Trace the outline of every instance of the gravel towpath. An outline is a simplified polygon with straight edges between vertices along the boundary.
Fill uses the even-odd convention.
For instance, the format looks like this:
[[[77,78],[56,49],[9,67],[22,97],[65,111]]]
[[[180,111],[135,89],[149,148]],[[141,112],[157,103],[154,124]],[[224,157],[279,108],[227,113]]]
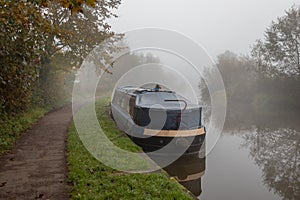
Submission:
[[[69,199],[69,187],[67,183],[67,163],[66,148],[68,127],[72,119],[72,113],[71,106],[69,105],[49,113],[40,120],[17,141],[11,153],[0,157],[0,199],[51,199],[60,200]]]

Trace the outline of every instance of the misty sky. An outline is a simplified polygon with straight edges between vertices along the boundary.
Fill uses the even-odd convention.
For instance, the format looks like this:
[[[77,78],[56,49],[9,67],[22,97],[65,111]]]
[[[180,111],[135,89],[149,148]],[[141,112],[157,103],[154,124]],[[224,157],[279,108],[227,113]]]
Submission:
[[[284,11],[288,9],[293,5],[299,5],[299,0],[183,0],[122,0],[122,4],[116,12],[120,17],[109,21],[114,31],[119,32],[125,32],[134,29],[145,27],[153,27],[170,29],[181,33],[189,37],[194,40],[205,48],[211,57],[215,59],[217,55],[228,50],[232,51],[238,54],[248,54],[251,45],[258,39],[263,38],[264,32],[267,26],[279,16],[284,15]]]

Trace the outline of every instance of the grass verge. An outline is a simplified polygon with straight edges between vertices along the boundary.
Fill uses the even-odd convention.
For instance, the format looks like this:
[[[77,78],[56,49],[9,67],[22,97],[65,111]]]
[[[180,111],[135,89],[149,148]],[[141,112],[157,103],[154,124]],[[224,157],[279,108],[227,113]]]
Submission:
[[[72,123],[69,129],[68,144],[68,152],[69,174],[68,181],[72,184],[71,195],[71,199],[192,199],[192,198],[181,185],[169,178],[163,173],[141,174],[130,174],[121,172],[106,166],[100,162],[89,153],[83,145],[79,137],[75,128],[74,123]],[[105,108],[109,100],[105,99],[100,101],[96,104],[97,114],[100,123],[108,138],[113,139],[113,143],[119,147],[133,152],[137,152],[141,150],[127,137],[122,134],[117,128],[114,123],[110,118]]]
[[[68,99],[66,99],[55,104],[43,107],[33,107],[30,109],[24,112],[22,112],[13,117],[9,117],[8,115],[0,113],[0,155],[10,152],[15,142],[21,135],[23,133],[47,113],[52,110],[59,108],[68,104],[70,104],[71,101]]]
[[[29,128],[49,110],[42,108],[34,108],[26,112],[20,114],[12,118],[7,117],[6,115],[2,115],[0,118],[0,155],[10,151],[14,143],[24,131],[25,131]]]

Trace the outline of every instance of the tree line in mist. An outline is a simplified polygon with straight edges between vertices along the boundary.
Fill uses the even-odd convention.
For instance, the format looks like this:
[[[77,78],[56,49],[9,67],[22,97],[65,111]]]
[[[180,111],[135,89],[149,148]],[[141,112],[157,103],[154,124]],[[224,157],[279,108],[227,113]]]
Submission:
[[[227,110],[229,115],[234,112],[245,111],[270,112],[274,113],[287,112],[300,112],[300,19],[300,7],[294,6],[287,11],[285,15],[272,22],[270,26],[266,29],[264,38],[256,42],[252,48],[251,55],[240,56],[232,52],[228,51],[218,56],[215,68],[209,70],[207,73],[214,73],[217,68],[222,75],[225,87],[227,99]],[[203,101],[209,103],[210,99],[209,94],[206,88],[202,87]]]
[[[115,43],[123,37],[110,30],[110,25],[106,23],[107,18],[116,17],[112,10],[120,6],[120,0],[90,1],[52,1],[42,0],[34,1],[30,0],[24,1],[0,0],[1,11],[0,16],[1,35],[0,66],[0,115],[14,115],[35,106],[51,106],[65,100],[67,95],[71,92],[76,72],[84,59],[95,47],[99,47],[98,55],[103,57],[96,60],[103,62],[109,62],[111,53],[118,51]],[[299,89],[300,65],[300,7],[295,6],[286,11],[285,15],[275,20],[265,31],[265,37],[253,44],[251,55],[240,56],[228,51],[218,56],[216,68],[210,69],[209,74],[217,69],[221,72],[225,85],[229,108],[238,108],[247,105],[259,110],[277,110],[281,109],[294,111],[300,109],[298,100],[300,95]],[[118,64],[130,68],[132,64],[147,63],[141,56],[131,54],[132,62]],[[202,91],[204,101],[209,102],[209,95],[205,88]],[[101,44],[110,38],[105,47]],[[94,63],[98,66],[102,66],[102,63]],[[109,79],[109,73],[107,73],[106,79]]]

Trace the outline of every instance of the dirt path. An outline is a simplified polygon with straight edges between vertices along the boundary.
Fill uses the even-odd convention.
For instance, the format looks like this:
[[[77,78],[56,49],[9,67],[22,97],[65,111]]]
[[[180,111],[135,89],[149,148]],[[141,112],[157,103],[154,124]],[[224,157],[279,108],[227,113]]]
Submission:
[[[67,136],[67,131],[72,117],[71,106],[67,106],[50,113],[45,116],[26,133],[21,137],[14,147],[12,153],[1,157],[0,160],[0,199],[50,199],[61,200],[69,198],[69,187],[66,180],[67,176],[66,146]]]

